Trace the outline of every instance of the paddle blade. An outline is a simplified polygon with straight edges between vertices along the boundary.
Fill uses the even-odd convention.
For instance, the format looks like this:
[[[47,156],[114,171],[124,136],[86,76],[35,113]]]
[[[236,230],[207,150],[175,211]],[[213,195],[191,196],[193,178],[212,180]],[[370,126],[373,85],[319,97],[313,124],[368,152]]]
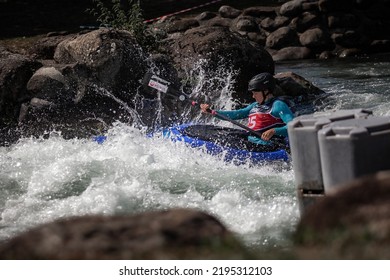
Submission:
[[[184,101],[189,99],[189,96],[183,92],[178,89],[175,88],[170,81],[165,80],[152,73],[147,73],[144,78],[144,82],[143,80],[144,85],[147,85],[147,87],[152,88],[156,90],[172,97],[178,98],[180,101]]]
[[[169,88],[170,82],[164,80],[160,78],[155,75],[152,75],[149,80],[148,82],[148,86],[157,90],[158,91],[165,93],[167,93]]]

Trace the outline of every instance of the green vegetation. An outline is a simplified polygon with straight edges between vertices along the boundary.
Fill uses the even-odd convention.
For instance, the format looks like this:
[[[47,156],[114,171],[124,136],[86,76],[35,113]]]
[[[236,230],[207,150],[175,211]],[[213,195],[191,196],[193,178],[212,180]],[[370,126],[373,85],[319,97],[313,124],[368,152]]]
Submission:
[[[150,51],[158,47],[157,38],[150,31],[144,21],[141,8],[138,0],[92,0],[96,7],[86,10],[91,14],[97,18],[97,20],[101,25],[120,30],[126,30],[130,32],[144,49]]]

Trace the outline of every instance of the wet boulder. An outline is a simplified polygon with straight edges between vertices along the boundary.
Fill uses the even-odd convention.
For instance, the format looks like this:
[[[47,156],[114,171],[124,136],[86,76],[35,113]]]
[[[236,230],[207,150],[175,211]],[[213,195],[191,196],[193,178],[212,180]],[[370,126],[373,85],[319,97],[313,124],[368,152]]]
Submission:
[[[195,19],[199,22],[206,21],[204,20],[209,20],[216,17],[217,15],[218,14],[214,13],[206,11],[207,12],[203,12],[196,16]]]
[[[278,8],[270,6],[253,6],[255,7],[250,7],[243,10],[242,15],[245,16],[250,16],[262,19],[262,18],[269,17],[275,17],[277,14],[277,10]]]
[[[313,258],[313,251],[316,258],[323,259],[389,259],[390,254],[390,174],[387,170],[374,174],[365,176],[358,178],[351,182],[335,186],[335,191],[317,202],[305,211],[298,225],[295,237],[295,243],[300,252],[302,258]]]
[[[314,28],[306,31],[302,33],[299,37],[299,38],[301,45],[312,49],[320,50],[324,50],[330,48],[328,47],[332,45],[332,42],[329,34],[327,31],[320,28]]]
[[[110,260],[155,259],[245,259],[252,257],[235,237],[215,218],[207,214],[195,210],[174,209],[158,212],[149,212],[130,216],[126,215],[108,216],[93,216],[77,217],[55,221],[38,227],[16,237],[0,245],[0,259],[30,259],[73,260]]]
[[[287,26],[286,27],[282,27],[273,32],[267,37],[266,42],[266,47],[272,49],[280,49],[285,47],[294,46],[299,46],[299,38],[297,32],[291,28]]]
[[[290,20],[288,17],[278,16],[275,18],[268,17],[262,20],[260,24],[261,28],[267,31],[268,32],[272,32],[284,26],[287,26],[290,21]]]
[[[136,117],[132,110],[137,89],[141,86],[140,82],[147,68],[142,51],[133,37],[129,32],[121,30],[101,29],[84,34],[76,34],[67,37],[57,45],[53,61],[48,62],[31,77],[26,86],[31,100],[26,100],[18,119],[25,136],[38,136],[54,130],[60,131],[64,138],[84,137],[104,133],[105,129],[118,120],[131,123],[137,121]]]
[[[291,20],[290,28],[291,27],[299,32],[304,32],[309,29],[322,26],[323,25],[322,21],[321,16],[316,13],[310,12],[305,12],[299,16]]]
[[[86,68],[90,73],[89,80],[107,89],[112,90],[115,94],[119,94],[124,91],[135,91],[139,85],[138,81],[142,76],[145,71],[144,56],[141,49],[130,32],[122,30],[104,29],[99,29],[79,36],[75,38],[70,38],[63,41],[57,46],[54,56],[55,61],[60,64],[72,64],[76,63]]]
[[[238,17],[241,13],[241,11],[230,6],[224,5],[225,6],[221,6],[218,11],[219,15],[224,18],[230,18],[232,19]]]
[[[68,82],[63,74],[59,70],[54,67],[42,67],[35,72],[27,84],[27,89],[32,96],[52,102],[68,102],[72,100],[72,96],[67,95],[69,88]]]
[[[292,0],[294,1],[289,1],[281,5],[279,12],[282,16],[293,17],[297,16],[301,13],[303,9],[302,4],[303,1],[301,0]]]
[[[234,20],[234,21],[232,24],[232,30],[242,33],[249,32],[258,32],[259,30],[258,23],[257,23],[255,18],[248,16],[241,16]]]
[[[282,72],[278,73],[274,76],[277,81],[278,88],[282,91],[275,94],[279,95],[283,95],[296,97],[299,96],[316,96],[320,95],[324,93],[324,91],[315,86],[309,81],[303,77],[295,73],[291,72]]]
[[[171,24],[167,25],[167,27],[166,32],[168,33],[183,32],[191,28],[193,28],[199,26],[199,22],[197,19],[191,18],[189,19],[185,19],[173,21]]]
[[[279,61],[298,60],[314,58],[315,56],[314,52],[310,49],[306,47],[298,46],[294,47],[286,47],[279,50],[271,50],[270,52],[274,61]]]
[[[199,24],[203,26],[207,26],[211,27],[214,26],[225,27],[230,28],[232,24],[233,20],[234,19],[219,17],[221,16],[217,16],[209,20],[199,22],[201,23]]]
[[[7,122],[11,122],[15,120],[19,113],[21,104],[31,98],[26,90],[26,86],[29,80],[36,70],[43,65],[39,62],[19,54],[12,53],[5,49],[0,47],[0,123]]]
[[[231,32],[228,28],[216,26],[210,27],[202,27],[190,29],[181,36],[170,42],[167,52],[171,55],[178,69],[187,70],[194,69],[194,65],[205,60],[206,68],[206,72],[213,76],[220,68],[231,69],[238,71],[237,75],[236,92],[244,92],[239,97],[245,99],[252,100],[246,90],[248,80],[252,77],[260,72],[274,72],[274,62],[270,54],[258,45],[251,43],[243,37],[235,33]],[[214,90],[211,87],[208,91]]]

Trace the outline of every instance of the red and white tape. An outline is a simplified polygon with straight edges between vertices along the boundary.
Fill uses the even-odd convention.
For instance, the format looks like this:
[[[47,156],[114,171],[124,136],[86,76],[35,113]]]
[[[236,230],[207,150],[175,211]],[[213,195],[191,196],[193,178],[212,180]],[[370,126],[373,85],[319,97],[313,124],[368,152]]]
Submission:
[[[169,14],[161,16],[156,18],[145,20],[144,23],[149,23],[160,20],[160,19],[172,16],[183,13],[187,12],[203,7],[217,3],[223,1],[221,0],[215,0],[213,1],[207,2],[207,3],[196,6],[189,8],[185,9]]]

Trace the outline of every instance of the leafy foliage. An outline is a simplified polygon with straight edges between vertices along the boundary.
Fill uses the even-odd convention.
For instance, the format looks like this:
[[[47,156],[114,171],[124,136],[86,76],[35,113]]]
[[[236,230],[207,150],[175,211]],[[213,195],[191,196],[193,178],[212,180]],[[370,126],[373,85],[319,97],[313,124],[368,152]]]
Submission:
[[[147,50],[152,50],[157,48],[157,39],[148,29],[143,17],[141,8],[138,0],[92,0],[96,7],[86,10],[96,17],[98,22],[103,26],[122,30],[126,30],[132,33],[132,34],[140,45]]]

